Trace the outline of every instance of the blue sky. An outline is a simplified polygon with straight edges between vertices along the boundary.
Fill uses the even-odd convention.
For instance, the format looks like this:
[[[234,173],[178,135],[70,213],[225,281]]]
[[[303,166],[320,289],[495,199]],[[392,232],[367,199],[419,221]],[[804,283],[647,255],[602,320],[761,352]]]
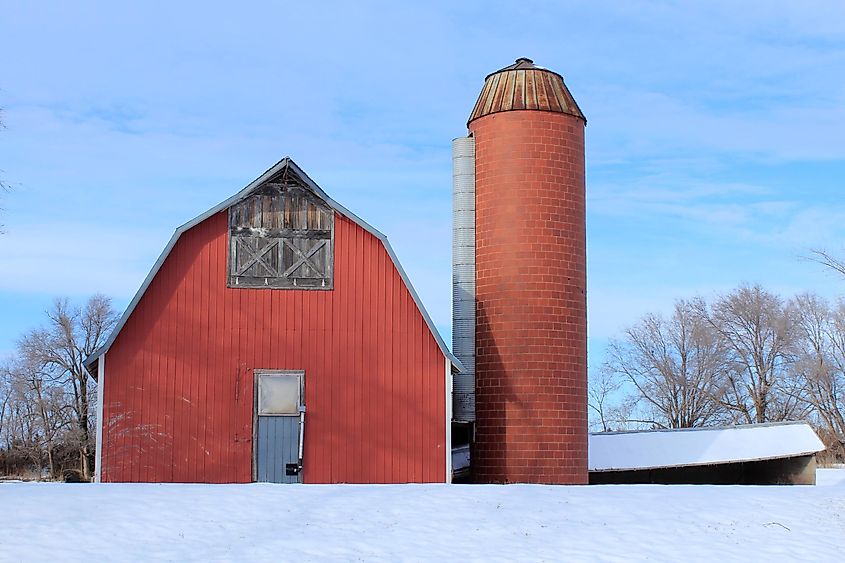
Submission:
[[[465,123],[486,74],[524,55],[561,73],[588,118],[587,138],[590,364],[600,364],[604,342],[647,311],[668,310],[675,298],[727,290],[742,282],[759,282],[786,295],[809,289],[834,298],[845,292],[845,282],[801,258],[811,246],[845,252],[845,4],[839,1],[565,2],[290,3],[136,3],[92,2],[7,4],[0,25],[0,100],[7,128],[0,132],[0,170],[13,189],[1,201],[6,234],[0,236],[0,353],[8,352],[21,332],[37,323],[55,295],[81,299],[101,290],[123,309],[177,226],[231,195],[284,155],[290,155],[332,196],[388,235],[434,320],[448,339],[450,319],[450,139],[466,133]]]

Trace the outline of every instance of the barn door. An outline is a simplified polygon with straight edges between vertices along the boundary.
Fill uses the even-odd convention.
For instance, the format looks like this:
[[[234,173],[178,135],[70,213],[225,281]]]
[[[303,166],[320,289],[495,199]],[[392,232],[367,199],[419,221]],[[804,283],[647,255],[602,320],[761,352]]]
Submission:
[[[256,480],[260,482],[287,483],[298,483],[302,481],[302,439],[304,432],[304,397],[303,376],[302,372],[257,372],[256,377],[256,413],[255,466]]]

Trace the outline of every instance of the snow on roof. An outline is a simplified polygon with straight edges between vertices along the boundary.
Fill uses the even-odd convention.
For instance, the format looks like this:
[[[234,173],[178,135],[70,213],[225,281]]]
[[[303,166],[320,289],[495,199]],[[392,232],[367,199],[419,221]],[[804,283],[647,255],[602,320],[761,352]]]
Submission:
[[[703,465],[782,458],[813,454],[826,448],[809,424],[803,422],[742,425],[726,427],[601,433],[591,434],[589,438],[589,471],[628,470]]]

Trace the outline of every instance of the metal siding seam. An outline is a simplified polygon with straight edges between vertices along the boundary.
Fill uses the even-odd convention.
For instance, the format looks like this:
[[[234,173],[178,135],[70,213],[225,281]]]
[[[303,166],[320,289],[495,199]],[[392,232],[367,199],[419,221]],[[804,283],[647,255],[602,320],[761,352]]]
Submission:
[[[335,398],[331,377],[334,369],[334,358],[337,353],[335,346],[335,315],[336,287],[327,297],[328,302],[325,311],[325,325],[327,329],[326,338],[327,345],[324,349],[324,359],[323,384],[326,389],[323,416],[323,435],[319,436],[324,446],[324,482],[331,483],[332,479],[331,471],[333,460],[333,448],[330,441],[333,434],[333,414]],[[337,254],[335,254],[335,265],[337,262]],[[335,270],[334,276],[338,275]]]
[[[204,250],[203,237],[205,229],[201,228],[196,234],[197,240],[197,259],[195,263],[195,284],[192,288],[194,301],[193,343],[194,355],[190,402],[188,406],[188,415],[193,424],[191,433],[192,441],[191,446],[188,451],[193,463],[193,472],[191,480],[195,482],[202,482],[204,466],[202,451],[204,439],[204,429],[206,425],[201,408],[203,399],[202,386],[205,357],[204,350],[204,344],[206,329],[203,323],[204,308],[203,295],[204,277],[203,254]]]
[[[378,345],[378,387],[379,391],[377,404],[379,416],[376,422],[378,429],[379,459],[379,483],[387,482],[389,475],[387,467],[389,453],[386,448],[386,427],[389,422],[386,411],[389,398],[386,388],[386,359],[387,355],[386,346],[386,292],[384,254],[383,249],[379,247],[377,257],[377,294],[380,305],[377,321],[378,332],[376,337]]]
[[[349,262],[349,304],[347,308],[346,329],[347,346],[350,350],[350,365],[346,383],[346,397],[343,410],[346,423],[351,429],[352,435],[346,444],[346,463],[344,481],[354,481],[355,465],[354,455],[355,421],[354,417],[355,379],[357,366],[355,352],[355,313],[357,280],[355,275],[354,258],[357,252],[357,229],[353,228],[350,238],[350,256],[346,258]]]
[[[207,240],[210,222],[206,220],[203,224],[200,263],[200,285],[199,292],[201,304],[199,321],[201,332],[198,339],[200,346],[200,376],[198,380],[198,399],[194,408],[194,417],[202,419],[201,432],[199,427],[196,454],[198,457],[198,472],[201,482],[208,482],[207,456],[205,452],[208,448],[210,422],[208,418],[208,405],[209,337],[211,328],[209,322],[210,309],[209,286],[209,249]]]
[[[162,332],[160,350],[160,370],[159,374],[157,403],[160,419],[158,446],[158,461],[155,471],[155,478],[157,482],[164,482],[169,479],[166,473],[169,439],[168,422],[170,413],[167,407],[168,389],[169,382],[172,378],[171,361],[172,357],[170,349],[171,342],[170,333],[170,323],[173,316],[171,311],[174,279],[172,264],[167,258],[159,274],[166,289],[167,298],[163,306],[161,315],[158,324],[158,330]]]
[[[208,322],[209,309],[208,272],[209,268],[208,239],[211,223],[207,220],[203,225],[203,229],[198,234],[202,235],[200,239],[200,258],[199,271],[200,285],[197,291],[200,303],[199,307],[197,344],[199,348],[199,360],[197,364],[197,376],[195,386],[195,397],[191,410],[191,417],[197,419],[196,441],[194,451],[197,467],[197,482],[208,482],[207,463],[205,452],[207,448],[209,423],[208,418],[207,384],[208,380],[208,344],[211,328]]]
[[[228,289],[224,284],[220,284],[222,311],[221,339],[222,345],[220,363],[220,392],[221,420],[223,441],[221,445],[220,474],[223,482],[230,482],[234,480],[226,469],[232,465],[232,446],[234,439],[232,432],[231,413],[237,406],[236,397],[240,398],[238,394],[234,392],[234,381],[232,381],[233,366],[237,364],[237,358],[232,345],[232,290]],[[218,242],[218,253],[223,254],[228,261],[227,233],[226,237],[222,237]],[[227,261],[221,261],[221,267],[227,272],[228,265]],[[252,461],[250,461],[250,480],[252,480]],[[257,446],[253,443],[251,449]]]
[[[337,416],[341,401],[340,390],[337,380],[340,362],[340,337],[343,325],[341,315],[342,301],[342,292],[345,284],[343,278],[345,267],[343,260],[345,253],[345,227],[343,222],[336,220],[335,248],[334,285],[332,307],[332,329],[331,338],[332,342],[331,369],[329,370],[330,378],[327,383],[330,388],[331,398],[331,408],[329,414],[330,463],[329,480],[332,484],[338,482],[337,478],[341,455],[337,441],[339,421]]]
[[[141,314],[141,335],[142,339],[140,345],[142,360],[140,370],[130,383],[132,409],[131,414],[132,427],[131,428],[133,445],[131,459],[131,482],[142,482],[142,467],[141,452],[143,448],[143,430],[145,404],[144,399],[144,388],[147,384],[146,380],[150,372],[151,354],[150,350],[151,338],[149,327],[151,302],[154,298],[155,288],[153,283],[152,291],[146,294]]]
[[[371,277],[371,303],[376,305],[371,320],[372,324],[371,333],[372,342],[371,349],[371,373],[370,377],[374,379],[372,386],[376,392],[367,394],[371,411],[371,428],[379,430],[369,433],[373,455],[371,463],[374,483],[383,483],[385,479],[383,458],[384,454],[382,434],[383,428],[386,422],[383,415],[384,403],[383,374],[383,366],[382,355],[384,343],[383,336],[383,320],[384,304],[382,262],[383,251],[380,244],[375,244],[371,243],[372,260]]]
[[[303,379],[304,391],[302,400],[304,405],[313,404],[309,396],[320,396],[321,390],[321,383],[319,379],[322,374],[321,364],[322,358],[322,350],[317,346],[317,342],[324,343],[321,327],[322,320],[321,309],[322,298],[315,298],[315,292],[308,292],[309,306],[312,315],[311,320],[313,324],[308,327],[306,338],[309,344],[309,363],[305,366],[308,379]],[[318,478],[322,462],[320,452],[315,450],[316,442],[312,443],[310,439],[310,433],[315,422],[312,415],[303,429],[303,457],[304,467],[301,477],[301,482],[306,483],[320,482]]]
[[[356,461],[356,483],[366,483],[365,466],[365,453],[366,444],[365,440],[363,399],[364,393],[364,377],[366,366],[364,355],[366,334],[366,317],[363,305],[365,298],[365,274],[367,266],[366,246],[362,229],[356,229],[357,251],[356,260],[360,266],[356,268],[357,289],[355,302],[356,308],[356,314],[355,318],[357,331],[356,354],[357,375],[355,381],[355,400],[353,407],[355,412],[356,428],[358,439],[358,447],[355,453]]]
[[[325,311],[325,320],[327,329],[326,338],[326,346],[324,346],[324,359],[323,386],[325,390],[322,403],[323,431],[318,437],[324,448],[324,458],[323,483],[332,483],[332,469],[334,461],[333,442],[334,438],[333,413],[336,402],[335,392],[332,377],[335,370],[335,357],[337,353],[335,343],[336,332],[335,325],[335,312],[337,292],[338,246],[339,225],[336,219],[335,225],[333,281],[335,290],[328,292],[327,305]]]
[[[242,368],[243,356],[241,349],[241,335],[243,331],[244,317],[243,302],[245,301],[244,290],[229,290],[233,309],[230,320],[231,350],[232,360],[230,388],[234,390],[238,400],[231,405],[229,427],[233,439],[230,445],[230,454],[228,472],[230,479],[234,479],[237,474],[236,466],[240,456],[240,445],[238,441],[242,436],[240,426],[243,408],[241,406],[248,402],[250,419],[254,410],[252,386],[242,387],[239,380],[245,375]],[[242,393],[249,389],[248,396]],[[255,424],[251,419],[250,424]]]
[[[407,333],[409,349],[408,359],[405,370],[406,382],[406,395],[412,408],[417,406],[413,403],[416,399],[414,391],[415,378],[414,367],[418,365],[418,357],[416,331],[414,325],[414,317],[412,308],[409,300],[406,301],[408,326]],[[418,437],[416,424],[418,416],[415,409],[409,409],[409,419],[408,423],[409,443],[411,447],[409,459],[409,482],[416,482],[418,469],[417,467]]]
[[[453,403],[452,398],[453,391],[452,372],[451,362],[445,358],[445,378],[444,382],[445,390],[444,408],[445,418],[445,443],[444,447],[445,467],[444,481],[448,484],[452,483],[452,428],[451,422],[453,415],[452,408]]]
[[[135,368],[136,358],[128,358],[125,352],[122,359],[119,352],[112,357],[121,359],[125,371],[114,370],[113,384],[115,405],[119,412],[116,417],[116,424],[110,427],[109,433],[114,435],[113,465],[115,469],[114,474],[115,481],[128,481],[126,474],[128,461],[127,432],[126,434],[128,401],[126,380],[127,374],[131,375]],[[126,340],[130,340],[134,334],[134,329],[138,322],[136,318],[127,331]]]
[[[345,334],[350,352],[348,371],[344,383],[345,400],[343,402],[343,414],[345,422],[355,432],[355,412],[352,406],[355,401],[355,371],[356,367],[355,360],[355,305],[357,301],[355,272],[350,264],[349,269],[349,292],[351,296],[347,309],[346,322],[347,328]],[[347,442],[345,449],[346,457],[345,462],[344,481],[354,481],[355,475],[355,461],[353,457],[356,437],[354,433]],[[357,230],[351,230],[349,238],[349,249],[350,255],[355,253],[357,240]]]
[[[222,450],[221,446],[224,440],[224,428],[221,423],[220,401],[222,397],[220,390],[222,362],[220,356],[222,345],[221,317],[222,309],[223,289],[218,281],[226,274],[220,267],[221,261],[219,250],[220,233],[218,228],[215,228],[210,243],[210,265],[209,278],[210,296],[209,343],[210,347],[209,362],[211,367],[207,375],[210,386],[210,397],[207,407],[210,411],[210,418],[212,422],[212,435],[211,442],[207,445],[210,455],[211,470],[209,476],[212,482],[221,483],[225,481],[220,472],[220,463]]]
[[[420,357],[421,361],[417,369],[421,370],[419,388],[422,395],[419,400],[425,407],[420,420],[421,445],[420,454],[420,462],[421,466],[420,473],[421,479],[424,483],[428,481],[428,470],[431,460],[430,427],[431,400],[433,397],[429,391],[430,385],[430,367],[428,359],[428,335],[424,333],[422,318],[418,316],[419,320],[418,336],[421,356]]]
[[[429,344],[427,336],[423,334],[422,327],[420,327],[419,337],[422,344],[422,359],[421,366],[423,371],[421,379],[422,395],[421,399],[425,407],[421,421],[422,439],[421,461],[422,465],[421,477],[423,482],[431,482],[431,477],[432,463],[436,457],[433,450],[434,446],[431,441],[431,425],[433,421],[431,415],[433,408],[432,402],[435,398],[432,392],[431,385],[431,368]]]
[[[348,392],[350,372],[352,367],[347,356],[344,361],[339,359],[338,370],[336,381],[341,392],[339,396],[339,420],[335,429],[336,434],[343,430],[343,435],[338,436],[341,445],[337,474],[334,478],[336,482],[349,482],[348,473],[348,442],[346,435],[349,418],[347,411],[349,400]],[[343,254],[344,265],[343,270],[344,277],[343,282],[346,296],[343,300],[339,309],[341,314],[340,344],[339,349],[348,351],[349,329],[349,309],[351,305],[351,300],[348,296],[351,290],[351,278],[349,262],[349,256],[354,246],[354,233],[351,229],[347,229],[347,239],[344,245],[347,249]],[[340,377],[340,368],[345,371],[344,377]]]
[[[181,378],[180,394],[177,398],[177,409],[183,426],[178,450],[177,471],[176,481],[187,482],[191,481],[191,461],[188,451],[192,435],[191,418],[186,411],[191,389],[191,372],[195,364],[193,348],[196,336],[193,329],[193,321],[192,314],[196,309],[194,298],[195,277],[193,261],[188,259],[193,253],[194,233],[190,232],[186,238],[185,267],[185,277],[183,283],[185,294],[185,300],[183,306],[183,317],[185,321],[181,323],[185,342],[185,353]]]
[[[326,473],[331,464],[328,459],[329,447],[324,438],[329,435],[329,430],[326,426],[326,419],[329,409],[326,405],[328,398],[328,390],[326,383],[331,342],[329,338],[330,332],[328,328],[328,313],[333,297],[330,291],[328,296],[320,300],[319,312],[321,321],[321,330],[317,347],[319,358],[318,371],[316,375],[317,385],[312,394],[320,396],[319,426],[317,430],[306,428],[306,446],[309,435],[314,437],[310,439],[313,445],[312,450],[320,452],[314,456],[319,470],[318,477],[314,482],[323,483],[329,482]]]
[[[97,419],[95,449],[95,469],[94,480],[97,484],[102,481],[102,459],[103,437],[103,424],[104,382],[105,353],[100,358],[98,365],[97,384],[97,396],[96,413]]]
[[[396,336],[398,340],[397,355],[395,359],[394,378],[395,378],[394,395],[396,401],[401,401],[398,410],[396,425],[394,432],[399,443],[395,450],[397,469],[397,480],[401,483],[407,482],[407,452],[409,444],[407,432],[407,419],[406,415],[408,407],[405,391],[405,362],[408,350],[405,334],[401,331],[401,327],[405,326],[406,311],[404,290],[397,286],[396,301],[395,309],[397,314],[397,321],[395,329]]]
[[[439,429],[438,402],[438,387],[437,383],[440,374],[439,361],[432,353],[431,341],[426,333],[424,339],[425,343],[426,359],[425,391],[428,404],[424,425],[426,449],[424,456],[426,482],[435,482],[439,465],[438,454],[439,439],[436,433]]]
[[[303,377],[303,391],[302,402],[306,405],[307,395],[312,385],[320,386],[317,380],[320,375],[319,367],[320,359],[320,351],[317,346],[317,342],[324,342],[320,335],[319,324],[320,320],[318,299],[317,291],[307,291],[304,295],[308,301],[309,318],[311,322],[305,335],[308,346],[308,362],[302,365],[307,369],[306,374],[310,374],[310,377]],[[300,475],[300,481],[304,483],[311,483],[315,465],[309,463]],[[303,460],[310,454],[313,460],[313,449],[310,444],[305,442],[305,432],[309,427],[307,423],[303,429]],[[298,451],[296,457],[298,458]]]
[[[413,398],[410,393],[411,378],[409,372],[410,367],[413,360],[413,337],[410,332],[410,309],[406,292],[402,291],[402,297],[403,321],[401,330],[402,330],[405,352],[402,356],[402,395],[406,404],[403,414],[403,428],[405,432],[405,460],[404,482],[412,482],[414,469],[413,464],[414,443],[413,424],[413,415],[411,411],[413,404]]]
[[[191,266],[191,281],[188,288],[191,295],[191,321],[188,327],[190,334],[189,338],[190,344],[190,364],[188,390],[185,405],[185,414],[188,420],[188,442],[185,451],[188,461],[186,465],[188,476],[187,481],[194,482],[198,481],[197,437],[199,422],[198,417],[194,415],[193,405],[197,400],[197,388],[199,364],[201,354],[199,346],[201,336],[200,329],[197,325],[197,312],[201,310],[202,303],[200,297],[199,286],[202,282],[199,255],[201,251],[198,236],[200,228],[192,232],[192,240],[194,248],[194,259]]]
[[[156,306],[154,310],[159,312],[155,319],[153,328],[154,340],[154,354],[153,371],[148,378],[151,396],[151,428],[147,438],[152,453],[146,481],[156,482],[160,480],[159,473],[161,451],[161,444],[160,440],[164,410],[161,406],[161,386],[166,377],[165,371],[162,367],[163,353],[162,355],[163,339],[162,324],[166,306],[165,295],[166,284],[165,275],[157,276]]]
[[[391,273],[386,267],[383,273],[385,284],[385,296],[386,300],[385,319],[386,330],[385,335],[385,389],[388,397],[385,403],[385,414],[389,422],[384,425],[386,457],[387,457],[385,464],[386,482],[395,483],[395,462],[396,448],[394,444],[395,420],[395,410],[396,396],[394,388],[394,376],[395,372],[393,362],[395,357],[394,348],[394,290],[395,286],[392,282]]]
[[[220,483],[225,483],[234,481],[227,474],[226,468],[229,464],[229,445],[234,441],[231,432],[231,425],[227,422],[228,412],[236,406],[235,396],[241,397],[234,392],[233,386],[228,382],[232,372],[231,366],[233,361],[228,328],[229,321],[230,295],[225,283],[228,273],[228,219],[226,215],[223,229],[219,230],[215,244],[216,266],[215,285],[219,309],[216,313],[216,336],[218,347],[215,356],[215,393],[216,397],[215,406],[218,423],[217,465],[216,472]],[[252,481],[252,450],[255,444],[250,444],[248,481]]]
[[[362,249],[361,247],[363,263],[361,269],[362,286],[361,299],[362,308],[361,315],[361,381],[359,385],[359,391],[361,398],[357,408],[361,411],[361,425],[359,431],[361,435],[361,449],[357,452],[360,459],[362,479],[363,483],[370,483],[374,481],[372,473],[372,464],[373,458],[371,429],[373,428],[370,419],[371,414],[369,397],[370,393],[370,379],[372,375],[370,357],[371,346],[374,341],[371,333],[372,325],[373,308],[378,306],[371,300],[373,258],[370,251],[371,247],[370,241],[361,236]],[[366,302],[369,307],[362,307]]]
[[[171,315],[170,309],[173,284],[173,278],[171,264],[166,264],[162,272],[161,282],[162,286],[162,292],[160,308],[161,312],[157,321],[157,330],[159,334],[159,342],[158,349],[159,363],[156,399],[156,407],[158,412],[157,421],[156,447],[157,451],[157,461],[154,473],[156,482],[166,481],[165,473],[167,450],[167,435],[168,411],[166,407],[167,389],[168,382],[171,378],[169,345],[170,341],[168,332]]]
[[[367,470],[370,475],[370,483],[376,483],[383,482],[382,471],[382,452],[380,434],[380,418],[382,406],[380,399],[381,387],[380,369],[381,371],[380,354],[381,342],[379,338],[379,331],[380,315],[383,308],[383,303],[379,290],[379,251],[370,239],[369,249],[370,255],[370,264],[367,287],[369,291],[367,299],[369,303],[369,318],[367,364],[367,388],[365,392],[367,407],[367,437],[369,454],[367,460]]]
[[[366,370],[365,349],[367,338],[364,305],[366,290],[366,281],[365,274],[367,266],[366,242],[361,228],[356,228],[355,273],[356,288],[354,297],[355,309],[353,320],[354,324],[355,376],[353,380],[353,401],[350,407],[354,414],[355,434],[355,446],[353,452],[354,465],[353,478],[356,483],[367,483],[367,476],[365,470],[366,451],[365,428],[365,414],[363,405],[364,385],[364,375]]]
[[[255,391],[252,382],[253,374],[251,362],[251,356],[248,337],[252,328],[249,324],[249,318],[250,290],[237,290],[239,307],[238,322],[236,328],[238,335],[237,344],[238,364],[235,384],[239,393],[248,392],[248,400],[243,401],[237,408],[235,421],[236,435],[238,440],[244,439],[244,428],[245,416],[249,416],[249,423],[254,425],[253,416],[254,411]],[[239,440],[235,445],[235,453],[233,471],[237,471],[236,467],[242,457],[242,444]],[[246,384],[248,379],[250,385]]]
[[[420,363],[420,354],[415,312],[408,300],[408,318],[409,322],[408,333],[410,351],[409,356],[409,362],[406,368],[407,379],[407,391],[412,407],[409,429],[411,436],[410,442],[412,446],[410,461],[410,477],[412,482],[419,482],[419,466],[420,432],[419,421],[420,413],[418,412],[419,398],[417,389],[419,381],[418,367]]]
[[[150,377],[153,372],[154,350],[154,341],[155,335],[151,326],[153,321],[151,312],[154,307],[158,284],[153,281],[144,310],[144,368],[140,376],[133,381],[135,391],[134,396],[135,410],[138,414],[134,430],[138,446],[136,452],[135,467],[134,472],[137,482],[147,482],[147,461],[149,457],[149,447],[146,436],[149,425],[150,406],[149,401],[149,395]]]
[[[178,391],[178,384],[181,367],[181,357],[177,357],[177,352],[181,350],[179,343],[180,332],[178,323],[175,319],[181,318],[181,276],[179,276],[180,282],[176,284],[173,295],[174,313],[171,322],[174,359],[173,371],[170,375],[168,403],[168,409],[170,413],[170,429],[169,442],[170,446],[169,461],[169,476],[168,481],[174,482],[177,450],[176,443],[179,430],[176,415],[176,399]],[[170,266],[175,275],[181,273],[181,247],[177,245],[168,258],[172,260]]]
[[[174,414],[177,429],[174,435],[174,482],[187,482],[187,465],[188,461],[185,456],[186,442],[190,432],[188,421],[184,415],[184,398],[189,384],[188,379],[189,368],[191,361],[190,349],[192,336],[189,328],[190,324],[188,315],[192,308],[190,289],[191,273],[191,264],[188,258],[191,239],[189,235],[184,238],[181,246],[180,269],[183,273],[180,285],[180,312],[178,330],[179,334],[181,358],[179,369],[176,375],[177,389],[174,398]]]

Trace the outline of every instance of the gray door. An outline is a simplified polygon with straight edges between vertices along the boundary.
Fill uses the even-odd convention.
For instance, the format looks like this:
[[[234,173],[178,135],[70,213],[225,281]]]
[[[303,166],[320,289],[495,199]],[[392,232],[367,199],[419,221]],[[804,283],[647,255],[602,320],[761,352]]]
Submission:
[[[257,376],[256,425],[256,480],[260,482],[287,483],[301,483],[300,451],[301,427],[303,416],[303,377],[301,372],[259,372]]]

